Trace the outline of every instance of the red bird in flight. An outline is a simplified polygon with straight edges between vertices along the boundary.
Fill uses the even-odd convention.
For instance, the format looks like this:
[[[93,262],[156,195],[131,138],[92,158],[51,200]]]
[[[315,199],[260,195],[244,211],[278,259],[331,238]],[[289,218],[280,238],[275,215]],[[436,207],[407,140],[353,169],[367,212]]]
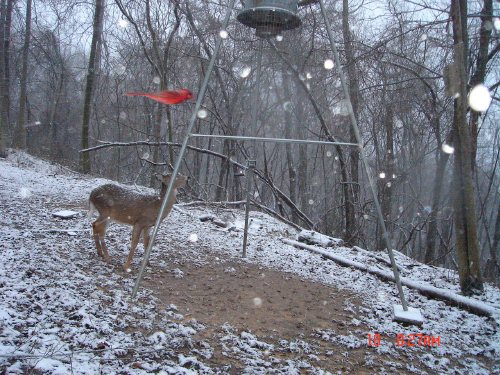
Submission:
[[[183,88],[178,90],[166,90],[159,92],[154,93],[134,92],[129,92],[124,95],[131,96],[144,96],[162,103],[165,104],[169,104],[173,105],[181,103],[193,97],[192,93],[187,89]]]

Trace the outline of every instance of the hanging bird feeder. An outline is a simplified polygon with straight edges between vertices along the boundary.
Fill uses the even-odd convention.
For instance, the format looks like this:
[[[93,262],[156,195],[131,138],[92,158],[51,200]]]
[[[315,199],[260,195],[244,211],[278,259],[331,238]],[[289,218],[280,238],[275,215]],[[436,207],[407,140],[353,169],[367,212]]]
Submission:
[[[363,144],[356,118],[351,110],[350,117],[352,129],[356,137],[357,143],[329,142],[306,140],[234,136],[225,136],[210,134],[193,134],[192,131],[196,122],[196,114],[199,110],[207,89],[209,79],[222,44],[222,36],[217,41],[189,123],[183,143],[177,159],[169,186],[162,203],[150,241],[147,247],[133,291],[132,296],[135,297],[144,273],[167,203],[174,194],[174,182],[181,165],[190,137],[202,137],[232,139],[242,141],[257,140],[265,142],[269,141],[289,143],[326,143],[332,145],[347,145],[359,148],[360,155],[373,197],[377,215],[384,237],[401,303],[401,305],[394,305],[394,320],[419,325],[423,324],[424,320],[419,310],[408,306],[403,290],[398,267],[396,263],[390,238],[385,222],[370,168],[363,148]],[[260,81],[262,62],[263,38],[270,38],[277,35],[283,31],[296,28],[301,25],[301,21],[297,15],[298,0],[243,0],[244,8],[237,17],[238,21],[248,27],[256,29],[256,35],[261,39],[258,53],[255,93],[254,97],[256,104],[260,94]],[[333,54],[335,63],[341,82],[345,100],[351,106],[348,83],[342,68],[338,50],[335,44],[332,30],[323,0],[302,0],[301,5],[319,3]],[[249,209],[251,201],[251,183],[257,159],[247,159],[247,195],[243,244],[243,257],[246,257],[246,252],[249,222]],[[223,31],[227,28],[231,13],[234,8],[235,0],[230,0],[223,27]],[[253,127],[257,129],[257,104],[253,109],[252,117]]]
[[[298,4],[298,0],[244,0],[244,8],[237,17],[238,21],[247,26],[256,29],[256,35],[261,38],[270,38],[275,36],[286,30],[290,30],[301,26],[301,21],[297,14]]]

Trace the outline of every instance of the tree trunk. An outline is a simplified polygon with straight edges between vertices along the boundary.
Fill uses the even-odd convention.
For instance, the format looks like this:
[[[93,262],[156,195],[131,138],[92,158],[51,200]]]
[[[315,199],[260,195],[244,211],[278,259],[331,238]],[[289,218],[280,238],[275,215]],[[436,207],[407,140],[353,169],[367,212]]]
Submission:
[[[153,139],[157,142],[163,141],[162,136],[162,128],[165,127],[165,122],[166,120],[164,112],[165,110],[165,106],[161,104],[154,104],[155,114],[153,122],[153,127],[152,131]],[[152,159],[153,163],[161,163],[160,156],[161,147],[154,147],[153,152]],[[154,187],[158,185],[158,181],[154,173],[151,173],[150,180],[150,186]],[[163,90],[167,87],[162,85],[160,89]]]
[[[437,143],[438,147],[436,153],[437,165],[432,194],[432,204],[428,222],[428,228],[426,238],[424,261],[427,265],[434,261],[438,232],[438,224],[437,220],[440,207],[442,190],[446,167],[446,166],[451,154],[442,152],[442,146],[443,144],[440,133],[441,125],[437,104],[436,97],[431,90],[431,93],[433,98],[430,113],[428,117],[436,136]],[[445,141],[448,144],[453,144],[453,131],[450,129]],[[444,258],[440,261],[444,262]]]
[[[100,47],[100,43],[102,35],[104,8],[104,0],[96,0],[93,27],[93,32],[86,83],[83,113],[83,118],[81,138],[81,148],[85,149],[89,147],[89,129],[91,110],[91,104],[96,74],[99,63]],[[80,153],[80,168],[82,173],[90,173],[91,169],[90,156],[88,153]]]
[[[392,231],[391,219],[392,197],[392,193],[393,189],[391,180],[394,173],[395,164],[394,149],[394,113],[391,104],[386,102],[386,108],[387,108],[385,116],[384,126],[386,134],[386,149],[383,157],[384,163],[384,172],[387,178],[379,179],[379,192],[381,208],[383,216],[388,232]],[[378,237],[378,250],[383,250],[387,248],[383,233],[380,233]]]
[[[497,207],[497,213],[494,232],[492,248],[491,246],[490,251],[490,263],[492,263],[492,268],[494,268],[494,271],[498,277],[500,269],[499,268],[497,253],[499,253],[500,251],[499,245],[500,243],[500,204],[498,204]]]
[[[451,15],[453,23],[454,44],[454,62],[458,70],[459,86],[459,97],[455,99],[455,106],[453,122],[456,143],[455,152],[454,178],[455,184],[454,207],[455,236],[458,261],[458,269],[461,289],[464,295],[472,294],[483,289],[479,258],[479,245],[477,235],[477,223],[474,196],[472,160],[473,153],[470,129],[467,125],[467,60],[468,40],[466,24],[467,18],[467,0],[452,0]]]
[[[348,0],[343,0],[342,23],[342,28],[346,60],[347,73],[349,84],[349,93],[353,111],[356,120],[359,120],[360,92],[355,63],[354,48],[352,42],[352,36],[349,25],[349,9]],[[349,233],[349,242],[356,242],[358,236],[357,229],[357,224],[355,212],[355,208],[359,201],[359,149],[356,147],[350,147],[350,182],[349,186],[351,190],[350,199],[346,204],[350,206],[348,210],[349,216],[346,221],[346,233]],[[353,127],[350,125],[350,142],[357,143],[357,141]]]
[[[237,165],[233,165],[233,198],[231,198],[235,201],[240,201],[243,199],[243,195],[241,183],[241,178],[240,169]]]
[[[63,96],[63,92],[65,81],[65,72],[63,63],[61,60],[61,67],[60,76],[55,79],[58,79],[56,92],[54,94],[54,98],[49,105],[50,109],[49,121],[51,136],[51,154],[53,159],[65,156],[61,146],[61,142],[59,140],[60,135],[58,133],[58,123],[56,123],[56,116],[61,100]]]
[[[22,149],[26,149],[26,128],[25,113],[27,97],[27,84],[28,66],[29,50],[31,34],[31,16],[32,0],[27,0],[26,17],[25,22],[26,26],[22,58],[23,59],[20,86],[19,112],[16,130],[14,140],[15,147]]]
[[[286,143],[285,146],[286,157],[288,174],[289,186],[289,192],[290,200],[296,204],[297,204],[297,196],[296,192],[297,180],[297,175],[296,170],[294,164],[294,160],[292,150],[292,146],[290,143]],[[285,138],[291,138],[291,128],[293,121],[291,114],[292,109],[292,105],[290,101],[288,101],[288,105],[285,105],[284,111],[285,123]],[[284,93],[285,100],[289,100],[291,97],[289,77],[286,73],[282,73],[282,77]],[[297,223],[298,219],[296,212],[292,211],[292,222]]]
[[[308,185],[309,187],[308,179],[307,144],[300,144],[298,147],[298,157],[299,155],[298,165],[297,182],[298,184],[297,191],[299,202],[299,206],[302,211],[308,213]],[[295,80],[296,99],[296,124],[295,122],[296,135],[298,139],[305,139],[304,128],[305,119],[304,112],[304,92],[300,86],[300,81]]]
[[[484,6],[481,15],[481,21],[479,42],[479,46],[474,73],[470,80],[470,87],[472,88],[478,84],[483,83],[485,80],[487,69],[489,45],[490,44],[492,28],[488,26],[494,23],[492,17],[493,11],[492,0],[484,0]],[[472,167],[474,171],[477,149],[478,127],[480,113],[472,110],[471,109],[469,122],[471,130],[471,142],[472,146],[471,151],[471,157]]]
[[[10,61],[10,55],[9,50],[11,37],[10,36],[11,31],[13,7],[15,0],[0,0],[0,83],[0,157],[5,157],[6,153],[7,139],[9,135],[10,125],[10,71],[9,67]]]
[[[441,196],[442,188],[446,166],[450,155],[447,153],[441,153],[438,163],[434,180],[432,206],[429,218],[429,224],[426,242],[425,258],[424,259],[425,263],[429,264],[433,262],[437,240],[438,228],[437,218]],[[441,152],[439,149],[437,152]]]
[[[226,177],[229,170],[229,161],[225,159],[221,161],[221,166],[219,174],[218,183],[216,188],[215,197],[215,201],[220,201],[225,200],[225,184],[224,182]],[[230,149],[231,151],[230,141],[225,139],[223,142],[223,154],[230,156]]]
[[[347,242],[351,240],[354,235],[347,230],[352,228],[351,221],[353,205],[347,203],[355,201],[352,197],[352,190],[349,186],[349,173],[347,163],[341,146],[336,145],[335,149],[338,155],[341,174],[341,179],[344,201],[344,214],[345,224],[343,227],[345,233],[344,237]],[[290,61],[283,57],[279,51],[271,43],[271,45],[283,61],[294,73],[297,78],[295,81],[297,89],[297,93],[305,94],[309,100],[320,123],[321,129],[328,141],[333,142],[337,142],[337,140],[331,133],[319,107],[311,92],[303,81],[299,79],[299,74],[297,70]],[[304,145],[299,146],[299,162],[298,175],[300,201],[304,198],[301,194],[306,190],[300,184],[302,183],[307,185],[307,179],[301,176],[307,176],[307,166],[306,153],[301,155],[300,147],[307,147]],[[299,98],[297,105],[298,109],[297,111],[298,115],[303,114],[303,110],[301,107],[302,102]],[[300,118],[298,123],[303,124]],[[304,166],[301,161],[305,162]],[[302,90],[298,89],[302,86]],[[299,136],[299,138],[304,138]]]

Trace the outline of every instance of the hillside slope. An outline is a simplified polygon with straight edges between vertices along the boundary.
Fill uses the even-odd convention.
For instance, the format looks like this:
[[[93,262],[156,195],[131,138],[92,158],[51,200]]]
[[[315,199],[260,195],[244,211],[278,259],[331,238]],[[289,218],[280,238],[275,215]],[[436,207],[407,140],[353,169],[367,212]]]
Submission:
[[[90,231],[91,220],[86,217],[86,200],[91,190],[107,180],[86,177],[16,151],[0,164],[0,372],[13,373],[87,374],[112,373],[345,373],[438,373],[489,374],[499,370],[500,335],[498,331],[498,317],[486,318],[423,296],[413,290],[405,289],[410,305],[420,309],[426,320],[422,327],[406,327],[392,321],[392,305],[398,302],[395,286],[365,272],[337,264],[319,255],[284,244],[283,238],[296,239],[297,231],[264,214],[252,212],[248,258],[241,259],[243,211],[180,203],[162,225],[138,299],[129,299],[142,253],[142,247],[138,250],[130,275],[121,271],[130,243],[130,227],[112,224],[107,238],[113,262],[110,266],[97,257]],[[398,253],[397,259],[403,277],[458,293],[457,274],[448,270],[422,265]],[[363,249],[338,247],[325,249],[344,259],[388,270],[387,264]],[[439,346],[397,346],[396,335],[413,333],[439,338]],[[500,299],[499,289],[487,285],[480,302],[498,308]],[[51,213],[68,208],[80,212],[76,218],[66,220],[54,217]],[[381,334],[381,346],[369,346],[367,336]],[[211,217],[229,224],[223,228],[207,218]]]

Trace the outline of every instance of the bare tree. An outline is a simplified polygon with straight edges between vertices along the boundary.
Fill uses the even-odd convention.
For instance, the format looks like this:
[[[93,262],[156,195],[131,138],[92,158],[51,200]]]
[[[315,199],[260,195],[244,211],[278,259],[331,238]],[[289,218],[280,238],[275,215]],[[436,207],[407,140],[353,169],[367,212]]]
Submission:
[[[487,71],[487,65],[498,52],[500,48],[498,43],[492,52],[489,51],[492,31],[493,17],[493,0],[484,0],[484,4],[481,13],[481,22],[479,34],[479,42],[474,69],[469,84],[471,88],[479,84],[485,82]],[[479,133],[479,129],[478,125],[480,116],[480,112],[471,110],[469,121],[471,129],[471,150],[472,168],[474,168],[475,164],[477,149],[477,140]]]
[[[12,15],[15,0],[0,0],[0,157],[5,157],[5,148],[7,144],[7,139],[10,128],[10,43],[11,37]]]
[[[444,185],[458,192],[453,207],[471,199],[464,175],[475,175],[472,197],[478,199],[476,210],[481,267],[495,256],[497,205],[498,171],[480,143],[488,139],[496,111],[480,114],[469,110],[462,101],[454,112],[454,101],[443,94],[441,70],[451,60],[450,34],[442,31],[450,25],[445,4],[441,9],[419,0],[411,2],[385,2],[388,11],[369,35],[364,33],[363,4],[355,8],[345,0],[331,6],[334,27],[343,41],[343,61],[350,85],[350,98],[363,135],[364,147],[370,164],[386,177],[378,179],[379,195],[395,247],[410,256],[456,269],[456,250],[461,239],[454,241],[455,229],[469,227],[468,217],[454,227],[450,194],[441,194]],[[217,2],[146,0],[113,0],[106,12],[109,18],[120,13],[119,28],[109,24],[102,62],[97,63],[101,44],[96,44],[84,77],[81,68],[89,54],[80,47],[63,43],[81,37],[83,22],[74,21],[81,3],[48,1],[54,24],[33,21],[26,88],[30,95],[25,108],[12,107],[12,118],[27,123],[29,150],[68,161],[76,157],[70,150],[82,145],[72,131],[80,132],[82,106],[78,104],[85,98],[87,130],[100,141],[117,141],[115,149],[94,148],[92,172],[139,183],[150,182],[150,168],[169,168],[192,107],[190,102],[169,108],[147,99],[131,100],[123,96],[124,90],[159,91],[173,86],[187,87],[197,92],[220,31],[221,4]],[[331,53],[314,0],[299,1],[302,25],[264,43],[259,93],[256,89],[255,59],[259,41],[253,31],[232,20],[203,103],[208,117],[197,119],[195,132],[224,135],[260,135],[268,137],[353,141],[342,107],[342,95],[335,70],[325,70],[322,63]],[[304,227],[342,236],[348,241],[372,248],[380,236],[373,218],[373,203],[364,174],[358,172],[358,150],[306,145],[258,144],[257,165],[253,188],[259,193],[253,200],[255,207]],[[202,200],[241,200],[243,161],[253,154],[250,143],[195,137],[183,166],[193,178],[191,194]],[[465,63],[465,86],[485,82],[499,62],[491,25],[491,0],[472,3],[468,21],[471,35],[463,38],[470,63]],[[16,96],[23,90],[17,79],[23,76],[21,67],[2,77],[1,85],[12,80],[10,90],[0,92],[2,103],[6,92]],[[469,162],[463,157],[465,144],[457,134],[458,120],[465,119],[470,129]],[[16,0],[0,0],[3,27],[10,7]],[[253,106],[258,110],[258,133],[244,127],[252,123]],[[10,45],[24,53],[17,29]],[[450,160],[460,169],[460,185],[454,178]],[[441,151],[444,144],[455,145],[455,156]],[[14,12],[12,24],[22,26],[21,14]],[[469,207],[455,216],[456,222],[475,208]],[[4,132],[13,132],[1,113]],[[78,25],[70,38],[66,29],[68,25]],[[477,173],[462,170],[468,162]],[[437,16],[432,22],[420,9]],[[0,68],[5,69],[4,53]],[[57,5],[69,5],[61,10]]]
[[[83,117],[81,139],[81,145],[82,149],[88,148],[89,144],[89,129],[91,109],[91,104],[96,75],[96,70],[98,69],[98,65],[100,52],[100,43],[102,35],[104,8],[105,0],[96,0],[95,5],[93,28],[93,33],[87,75],[83,112]],[[90,173],[91,169],[90,156],[86,153],[82,153],[80,156],[80,168],[83,173]]]
[[[25,111],[26,109],[27,93],[28,60],[31,35],[31,18],[32,0],[27,0],[26,8],[25,29],[24,43],[22,53],[22,60],[23,58],[20,85],[20,100],[19,111],[16,130],[14,138],[14,143],[15,147],[23,149],[26,148],[26,128]]]
[[[358,73],[356,70],[354,50],[353,36],[350,29],[349,16],[349,9],[348,0],[343,0],[342,17],[342,30],[344,41],[345,54],[347,70],[347,74],[349,82],[349,91],[350,99],[355,118],[359,121],[360,101],[360,95]],[[355,211],[356,206],[359,202],[359,188],[358,184],[359,178],[359,149],[353,147],[350,151],[350,176],[351,180],[348,186],[351,191],[348,195],[349,199],[346,203],[346,241],[355,243],[358,235],[357,232],[356,216]],[[350,130],[350,141],[354,143],[357,142],[354,130],[351,125]]]
[[[479,258],[479,244],[477,236],[477,224],[473,180],[473,148],[471,131],[467,124],[467,52],[468,48],[467,21],[467,0],[452,0],[451,7],[451,15],[453,23],[454,49],[454,61],[459,81],[459,96],[455,100],[455,105],[453,125],[455,132],[454,197],[454,210],[455,236],[458,259],[458,268],[460,279],[460,286],[463,293],[469,295],[483,289]]]

